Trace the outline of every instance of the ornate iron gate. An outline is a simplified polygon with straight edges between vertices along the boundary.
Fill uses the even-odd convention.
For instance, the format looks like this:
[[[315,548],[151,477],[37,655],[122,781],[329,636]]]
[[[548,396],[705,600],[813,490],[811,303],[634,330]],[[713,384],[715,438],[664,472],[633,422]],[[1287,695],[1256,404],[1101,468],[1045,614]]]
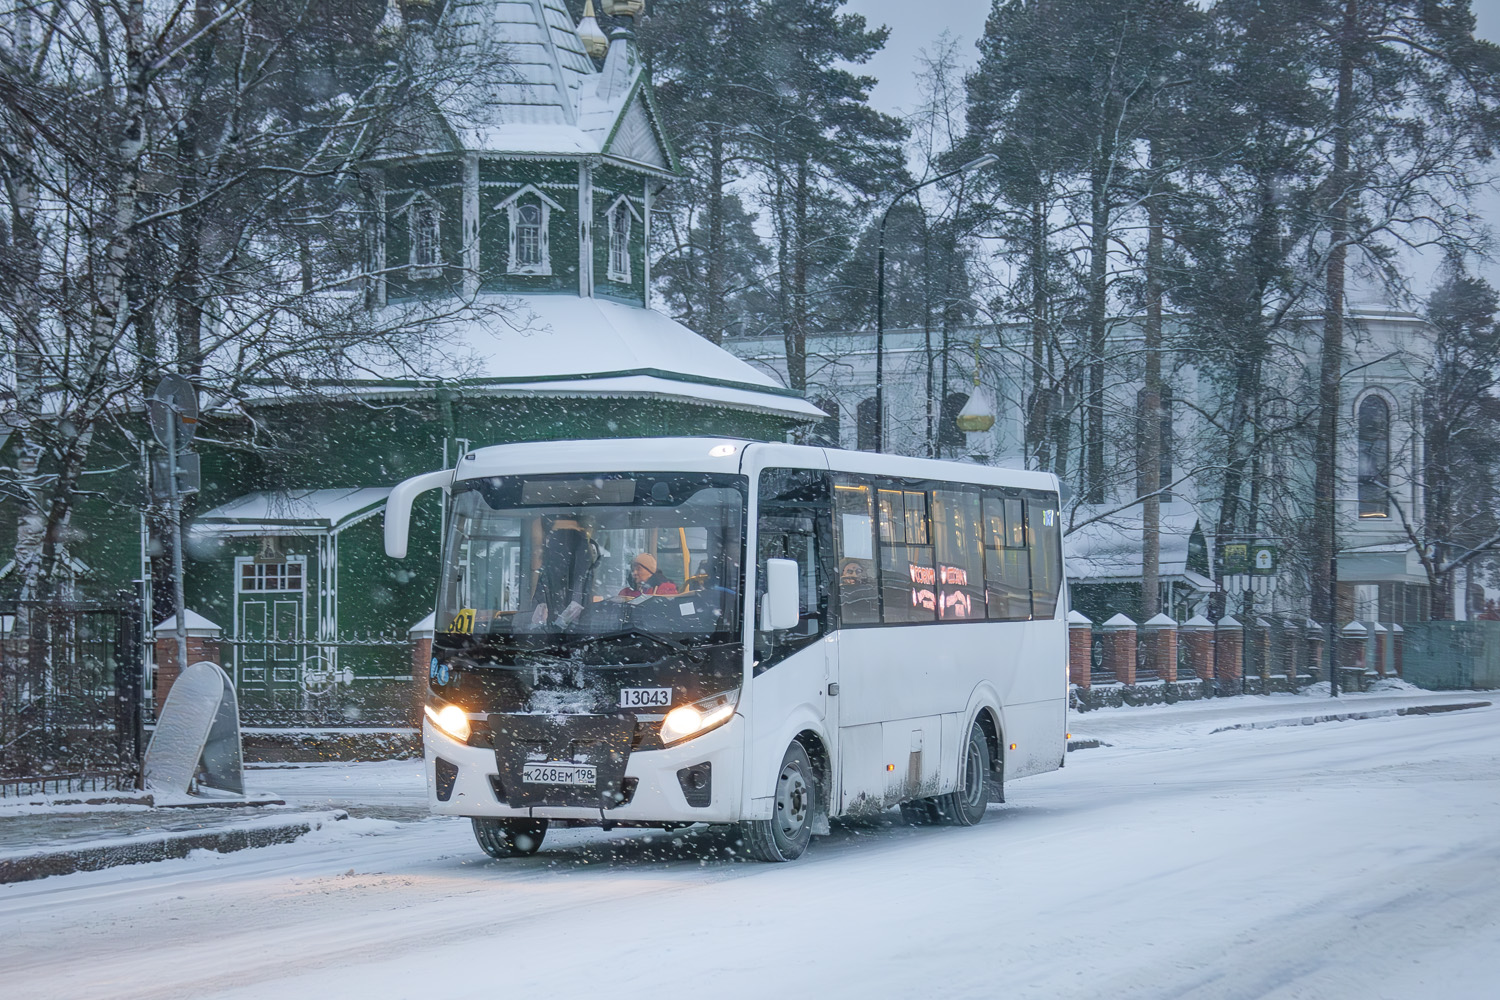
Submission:
[[[137,787],[143,748],[142,705],[143,662],[138,602],[129,594],[113,602],[0,601],[0,795]]]

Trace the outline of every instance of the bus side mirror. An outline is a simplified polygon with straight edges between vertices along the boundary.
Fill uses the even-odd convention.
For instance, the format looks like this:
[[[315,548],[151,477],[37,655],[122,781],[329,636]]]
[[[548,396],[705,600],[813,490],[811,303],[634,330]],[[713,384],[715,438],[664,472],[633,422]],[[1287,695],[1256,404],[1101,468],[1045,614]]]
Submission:
[[[797,560],[773,558],[766,561],[766,587],[761,606],[761,629],[768,631],[788,629],[796,626],[800,619],[799,580],[800,573]]]
[[[394,559],[405,559],[408,549],[411,510],[417,496],[430,490],[450,486],[453,480],[453,473],[450,469],[420,475],[404,481],[396,486],[387,497],[384,515],[384,544],[387,556]]]

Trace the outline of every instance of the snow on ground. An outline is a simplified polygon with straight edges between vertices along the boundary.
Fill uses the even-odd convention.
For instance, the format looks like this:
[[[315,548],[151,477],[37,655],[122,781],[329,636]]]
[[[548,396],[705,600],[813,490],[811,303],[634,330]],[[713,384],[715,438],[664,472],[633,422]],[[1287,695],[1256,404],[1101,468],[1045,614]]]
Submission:
[[[1111,745],[1070,754],[1066,770],[1013,783],[976,829],[906,828],[894,820],[838,827],[797,864],[772,866],[730,860],[731,838],[717,831],[643,832],[556,831],[536,858],[496,863],[479,854],[464,821],[352,818],[293,844],[0,886],[0,960],[6,997],[463,997],[643,995],[929,997],[1480,998],[1500,991],[1500,709],[1213,733],[1222,725],[1403,703],[1475,700],[1465,693],[1415,697],[1397,692],[1331,701],[1274,696],[1075,715],[1073,732]],[[313,806],[382,798],[390,809],[420,797],[420,768],[396,763],[256,772],[252,785]]]
[[[358,815],[398,819],[424,819],[428,814],[423,761],[419,759],[363,763],[334,762],[261,766],[251,765],[246,771],[246,787],[251,793],[272,794],[287,802],[288,807],[323,808],[345,808]]]

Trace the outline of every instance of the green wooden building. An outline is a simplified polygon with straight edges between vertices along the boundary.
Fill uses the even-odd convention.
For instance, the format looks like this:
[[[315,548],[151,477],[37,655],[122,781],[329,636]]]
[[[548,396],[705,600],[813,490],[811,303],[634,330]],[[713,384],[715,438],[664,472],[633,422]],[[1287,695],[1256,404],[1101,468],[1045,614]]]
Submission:
[[[370,161],[366,187],[376,195],[375,269],[387,275],[370,293],[373,317],[386,325],[408,314],[444,312],[444,320],[424,327],[423,347],[398,359],[370,355],[356,379],[314,381],[302,395],[270,394],[233,412],[209,412],[209,422],[256,421],[278,444],[258,452],[204,448],[204,485],[188,535],[187,607],[224,629],[224,661],[247,708],[302,710],[335,706],[352,717],[386,714],[405,700],[410,673],[408,649],[368,638],[404,634],[433,609],[440,512],[430,496],[408,559],[397,563],[383,555],[380,514],[391,486],[410,475],[451,466],[473,447],[521,440],[702,434],[774,439],[823,415],[815,407],[651,307],[649,246],[653,199],[677,177],[675,158],[661,130],[643,63],[628,32],[616,31],[598,67],[560,0],[449,0],[441,14],[474,40],[503,43],[508,69],[487,94],[456,94],[468,107],[461,116],[436,108],[420,130],[432,147]]]

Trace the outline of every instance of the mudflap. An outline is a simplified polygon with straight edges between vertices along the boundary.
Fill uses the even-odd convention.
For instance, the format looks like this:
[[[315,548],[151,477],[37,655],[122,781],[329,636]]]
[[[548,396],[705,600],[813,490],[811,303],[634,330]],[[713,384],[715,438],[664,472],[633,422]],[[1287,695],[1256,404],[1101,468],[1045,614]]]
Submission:
[[[495,793],[511,807],[548,806],[577,806],[602,809],[611,808],[625,801],[624,778],[636,725],[635,715],[530,715],[492,714],[488,718],[496,755],[498,786]],[[597,784],[593,787],[528,783],[522,781],[523,764],[539,761],[593,765],[597,770]]]

